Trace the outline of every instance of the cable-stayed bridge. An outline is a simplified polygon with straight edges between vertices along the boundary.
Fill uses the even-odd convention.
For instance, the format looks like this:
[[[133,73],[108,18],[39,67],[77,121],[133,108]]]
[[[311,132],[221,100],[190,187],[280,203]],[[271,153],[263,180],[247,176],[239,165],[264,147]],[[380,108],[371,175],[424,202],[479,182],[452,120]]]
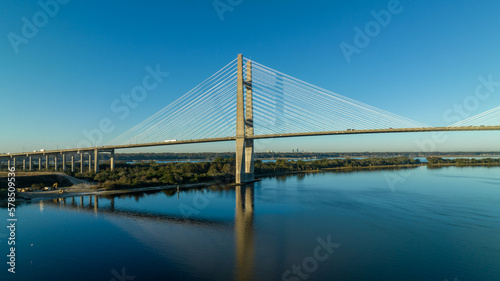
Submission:
[[[84,159],[88,157],[88,168],[97,172],[99,167],[98,162],[98,153],[111,153],[111,169],[114,168],[115,150],[119,149],[181,144],[230,141],[236,141],[236,183],[240,183],[253,181],[254,139],[328,135],[422,132],[441,131],[475,131],[500,130],[499,117],[500,106],[446,127],[433,127],[360,102],[305,82],[238,55],[239,56],[193,89],[150,117],[103,145],[97,144],[93,147],[81,147],[69,149],[0,155],[0,160],[7,159],[7,166],[16,165],[16,158],[23,158],[23,169],[33,169],[33,157],[38,157],[38,169],[42,169],[43,159],[47,170],[51,161],[48,156],[53,157],[53,165],[56,171],[62,159],[62,169],[67,169],[67,161],[71,161],[71,168],[74,172],[75,156],[80,158],[80,170],[83,171]]]

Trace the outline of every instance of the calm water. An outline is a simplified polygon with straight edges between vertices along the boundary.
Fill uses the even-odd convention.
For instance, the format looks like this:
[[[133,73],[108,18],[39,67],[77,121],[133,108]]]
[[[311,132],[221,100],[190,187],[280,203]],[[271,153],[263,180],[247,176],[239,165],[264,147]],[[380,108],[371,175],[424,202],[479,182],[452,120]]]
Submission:
[[[180,193],[162,192],[116,197],[77,197],[73,199],[44,201],[18,207],[17,250],[16,275],[9,274],[5,265],[7,252],[5,226],[0,234],[4,268],[0,274],[2,280],[283,280],[500,280],[500,168],[450,168],[431,169],[421,167],[411,170],[366,171],[346,173],[324,173],[265,179],[255,185],[237,189],[195,190]]]

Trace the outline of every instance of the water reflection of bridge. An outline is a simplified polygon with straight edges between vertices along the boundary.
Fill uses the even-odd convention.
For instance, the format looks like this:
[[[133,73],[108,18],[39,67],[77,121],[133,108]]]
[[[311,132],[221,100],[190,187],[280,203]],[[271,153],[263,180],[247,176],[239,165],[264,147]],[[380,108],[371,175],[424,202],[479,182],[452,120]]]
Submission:
[[[179,215],[169,215],[158,213],[147,212],[123,208],[115,208],[115,198],[123,196],[124,195],[119,195],[107,196],[110,202],[110,206],[106,207],[99,207],[99,198],[103,199],[103,196],[93,195],[85,195],[87,196],[66,197],[55,199],[48,201],[40,201],[40,205],[55,205],[59,207],[77,211],[90,212],[123,217],[137,219],[137,218],[155,221],[162,221],[181,224],[213,225],[215,224],[224,226],[225,222],[205,219],[186,217]],[[88,201],[83,199],[88,198]],[[228,224],[227,227],[231,227]]]
[[[184,225],[193,226],[199,228],[213,228],[230,230],[234,227],[235,251],[235,280],[252,280],[254,261],[254,232],[253,228],[254,204],[254,183],[235,187],[235,210],[234,225],[223,220],[186,217],[181,215],[156,213],[148,211],[134,210],[115,206],[115,199],[124,198],[124,194],[103,196],[91,195],[61,198],[39,202],[41,210],[48,205],[73,211],[100,214],[112,217],[122,217],[135,220],[156,222],[165,223],[169,225]],[[171,196],[175,193],[165,191],[167,196]],[[110,201],[105,204],[100,204],[103,200]],[[176,194],[180,197],[180,192]],[[136,195],[136,199],[141,197]]]

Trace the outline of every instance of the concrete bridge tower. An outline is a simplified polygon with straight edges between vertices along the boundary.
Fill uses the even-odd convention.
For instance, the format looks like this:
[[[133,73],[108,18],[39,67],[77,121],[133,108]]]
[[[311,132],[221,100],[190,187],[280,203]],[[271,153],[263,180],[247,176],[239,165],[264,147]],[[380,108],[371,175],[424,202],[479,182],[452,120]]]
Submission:
[[[253,120],[253,103],[252,80],[252,67],[250,59],[247,62],[246,81],[243,76],[243,57],[240,53],[237,60],[237,93],[236,116],[236,167],[235,180],[236,184],[240,184],[254,181],[254,140],[250,137],[254,135]],[[246,109],[245,106],[245,96],[246,98]]]

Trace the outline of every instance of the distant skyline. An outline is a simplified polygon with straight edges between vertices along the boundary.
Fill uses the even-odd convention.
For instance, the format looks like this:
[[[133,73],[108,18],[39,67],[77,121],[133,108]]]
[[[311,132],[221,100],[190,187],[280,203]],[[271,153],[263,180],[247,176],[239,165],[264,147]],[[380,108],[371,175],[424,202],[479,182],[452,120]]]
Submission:
[[[103,142],[109,141],[163,108],[210,76],[241,53],[246,57],[312,84],[393,113],[433,126],[446,126],[500,105],[500,22],[497,15],[500,5],[497,1],[435,1],[426,3],[408,0],[364,1],[167,1],[83,2],[64,0],[18,1],[9,0],[0,2],[1,57],[0,80],[0,153],[74,147],[87,138],[87,134],[98,127],[103,133]],[[298,148],[308,151],[346,152],[369,151],[420,151],[424,147],[442,151],[500,151],[499,132],[453,132],[444,137],[425,133],[341,136],[264,140],[256,141],[256,151],[291,151]],[[165,152],[234,151],[234,142],[214,144],[170,146],[117,152]],[[146,93],[141,96],[130,96],[135,86],[148,84]]]

